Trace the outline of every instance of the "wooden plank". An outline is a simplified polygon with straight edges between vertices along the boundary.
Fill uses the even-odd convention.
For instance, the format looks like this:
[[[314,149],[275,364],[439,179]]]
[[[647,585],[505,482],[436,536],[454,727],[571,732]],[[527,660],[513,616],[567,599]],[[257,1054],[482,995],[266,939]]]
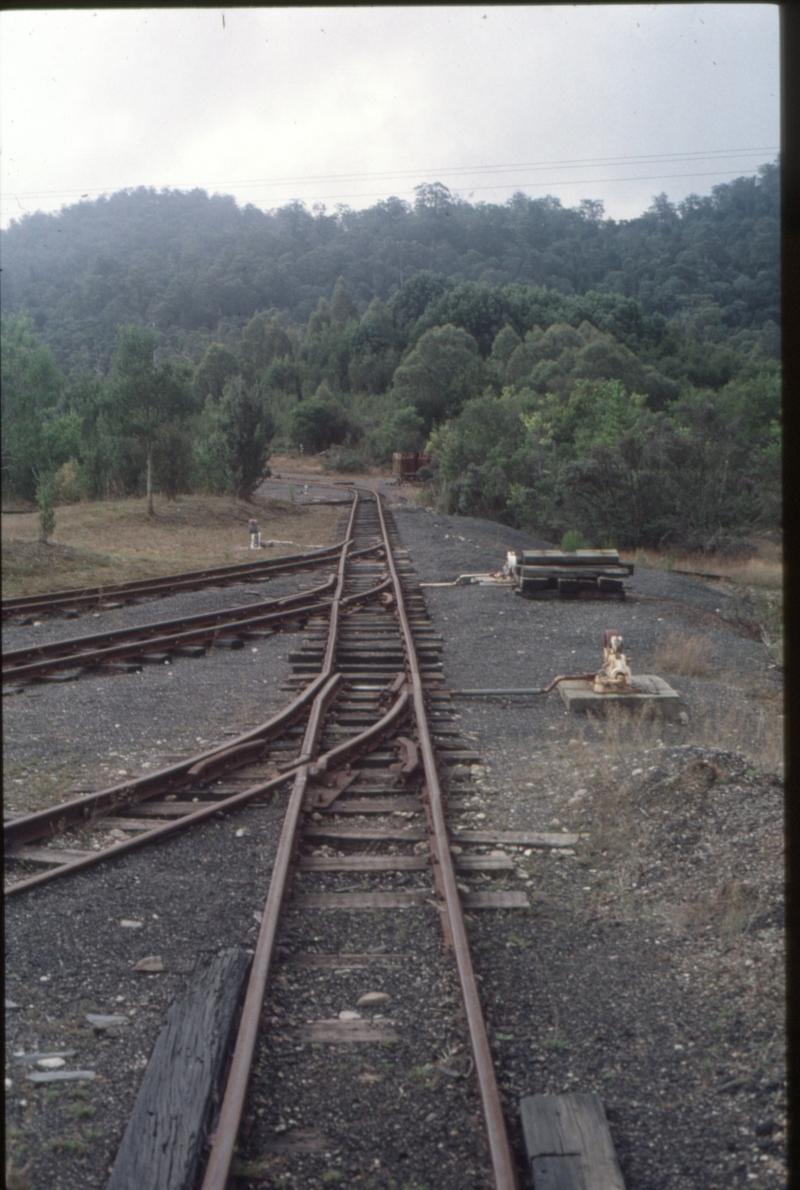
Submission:
[[[149,820],[131,817],[101,817],[79,825],[82,829],[96,831],[108,831],[114,829],[133,832],[149,831],[167,820],[155,818]]]
[[[284,961],[287,966],[293,968],[334,970],[361,969],[373,966],[390,966],[405,965],[411,962],[412,955],[397,953],[342,953],[338,954],[307,952],[299,952],[287,957]]]
[[[624,1190],[624,1183],[600,1096],[595,1093],[575,1093],[527,1096],[519,1102],[526,1149],[531,1166],[535,1190]]]
[[[298,908],[305,909],[319,908],[324,909],[408,908],[423,904],[434,896],[430,891],[422,889],[400,892],[329,893],[309,894],[298,894],[294,899],[294,903]]]
[[[31,862],[49,864],[63,864],[92,856],[97,852],[91,851],[30,846],[22,846],[15,849],[5,851],[6,860],[23,860]]]
[[[219,1101],[251,957],[241,950],[231,947],[203,962],[187,991],[172,1003],[155,1045],[105,1190],[143,1190],[144,1186],[163,1190],[195,1190],[206,1141]]]
[[[427,839],[429,833],[423,828],[411,827],[391,829],[347,827],[317,825],[303,830],[304,838],[337,839],[379,841],[421,841]]]
[[[455,857],[455,865],[458,870],[468,871],[514,870],[514,864],[509,856],[491,856],[487,854],[476,854],[474,855],[459,855]]]
[[[430,864],[429,856],[353,855],[339,857],[317,856],[301,857],[297,864],[298,870],[307,871],[402,871],[425,870]],[[509,866],[513,867],[509,860]]]
[[[140,817],[156,817],[171,818],[180,817],[216,803],[212,801],[205,800],[189,801],[177,801],[145,802],[137,804],[136,811]]]
[[[573,551],[551,550],[526,550],[516,551],[517,564],[521,566],[530,566],[547,565],[551,563],[565,565],[578,565],[597,564],[602,565],[619,564],[619,555],[617,550],[609,549],[605,550],[579,550]]]
[[[340,797],[325,812],[332,814],[349,814],[394,813],[407,812],[420,813],[424,810],[420,798],[410,797],[385,797],[349,798],[345,799]]]
[[[303,1042],[356,1043],[376,1043],[387,1044],[396,1043],[399,1039],[397,1032],[392,1028],[366,1020],[341,1020],[336,1019],[315,1022],[298,1027],[296,1032],[299,1040]]]
[[[579,1155],[562,1155],[534,1158],[531,1163],[534,1190],[588,1190],[583,1174],[581,1159]]]
[[[520,890],[479,891],[462,894],[462,904],[465,909],[499,909],[530,908],[527,894]]]
[[[453,833],[454,842],[465,842],[491,844],[502,844],[520,846],[548,848],[574,847],[578,841],[578,835],[566,833],[544,833],[528,831],[502,831],[460,830],[456,829]]]

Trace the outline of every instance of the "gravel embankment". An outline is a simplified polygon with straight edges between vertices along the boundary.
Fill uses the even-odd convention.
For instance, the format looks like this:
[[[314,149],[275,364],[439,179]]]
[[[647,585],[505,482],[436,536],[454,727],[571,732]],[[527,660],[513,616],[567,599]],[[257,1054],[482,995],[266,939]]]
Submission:
[[[20,1189],[104,1187],[151,1050],[173,997],[183,991],[200,955],[232,945],[252,948],[258,928],[253,913],[263,906],[283,815],[282,803],[238,811],[233,829],[213,821],[149,850],[127,855],[92,870],[8,900],[5,913],[6,985],[6,1056],[7,1150]],[[140,673],[33,684],[4,700],[5,805],[12,809],[29,809],[161,767],[266,720],[287,702],[279,687],[290,671],[287,657],[299,640],[295,633],[279,633],[238,650],[212,649],[205,657],[144,666]],[[45,620],[39,625],[4,629],[4,648],[208,611],[290,593],[308,585],[308,576],[290,575],[257,585],[205,590],[67,621]],[[26,1068],[13,1054],[74,1050],[66,1068],[95,1070],[93,1082],[33,1085],[25,1079]],[[124,1014],[130,1024],[95,1032],[85,1014]],[[134,972],[137,961],[160,956],[163,972]]]
[[[483,798],[481,826],[577,830],[576,854],[534,852],[517,856],[519,878],[530,891],[534,912],[473,916],[473,936],[510,1119],[521,1095],[593,1089],[603,1097],[628,1190],[701,1190],[785,1186],[785,1118],[782,842],[783,787],[780,778],[780,683],[762,646],[736,632],[723,617],[735,618],[734,602],[710,586],[674,575],[637,570],[624,602],[525,601],[497,587],[426,587],[427,606],[446,638],[445,667],[451,688],[540,687],[562,672],[590,672],[601,664],[604,628],[621,630],[636,673],[659,672],[681,693],[689,724],[592,724],[566,711],[556,692],[544,697],[460,701],[461,727],[483,753],[485,768],[475,774]],[[423,582],[451,581],[462,573],[496,570],[509,547],[544,545],[502,526],[396,508],[397,524]],[[679,632],[702,661],[692,677],[662,671],[653,661],[661,639]]]
[[[199,753],[228,734],[259,724],[285,705],[286,697],[279,689],[281,680],[290,672],[287,657],[297,644],[297,633],[289,631],[246,644],[244,649],[213,648],[201,659],[182,658],[166,664],[145,664],[139,673],[104,676],[85,676],[76,681],[32,683],[21,693],[4,696],[4,767],[6,809],[33,809],[70,796],[70,788],[83,784],[97,789],[145,766],[156,768],[178,756]],[[275,577],[267,583],[208,589],[68,620],[45,619],[39,624],[3,628],[3,649],[11,649],[227,608],[291,594],[322,581],[329,571],[321,567],[310,574]]]
[[[726,601],[714,588],[678,576],[636,571],[625,602],[532,602],[491,586],[427,587],[424,591],[435,626],[445,635],[445,678],[450,688],[542,686],[559,673],[590,671],[600,666],[604,628],[620,628],[635,672],[660,672],[682,695],[689,724],[593,725],[565,711],[558,696],[459,701],[460,727],[484,758],[472,771],[479,798],[472,826],[574,830],[581,838],[572,853],[517,852],[514,886],[528,889],[532,910],[471,915],[469,925],[510,1121],[522,1094],[596,1089],[603,1097],[628,1190],[702,1190],[785,1186],[782,966],[782,785],[775,772],[781,692],[763,648],[725,623]],[[76,1190],[103,1186],[141,1074],[171,998],[184,987],[199,953],[229,945],[251,946],[266,892],[281,806],[243,811],[240,836],[216,823],[158,848],[171,862],[156,865],[146,851],[10,901],[6,906],[7,996],[18,1006],[6,1012],[9,1150],[14,1171],[29,1165],[28,1185]],[[141,674],[37,686],[4,701],[7,799],[15,807],[30,789],[46,801],[74,784],[104,785],[121,770],[136,772],[267,719],[286,699],[278,690],[298,638],[279,634],[240,652],[214,650],[207,658],[145,668]],[[393,512],[422,582],[447,582],[464,573],[498,570],[509,546],[544,544],[496,524],[435,515],[399,502]],[[4,631],[5,646],[243,602],[246,588],[230,588],[103,614],[98,618]],[[76,1050],[69,1063],[96,1069],[94,1083],[32,1086],[13,1051]],[[435,1070],[420,1073],[420,1123],[447,1142],[447,1113]],[[653,663],[668,633],[681,633],[705,663],[692,675],[670,674]],[[128,1014],[131,1024],[96,1035],[84,1018],[94,1011]],[[289,576],[250,593],[284,594],[308,583],[307,576]],[[162,955],[164,972],[133,973],[132,964],[147,955]],[[384,1165],[369,1175],[381,1190],[404,1172]],[[429,938],[422,936],[414,963],[423,972],[430,964]],[[431,1151],[428,1190],[435,1186],[442,1150]],[[374,1145],[378,1157],[385,1123],[375,1119]],[[317,1088],[321,1101],[336,1102],[334,1086]],[[355,922],[342,939],[361,945]],[[396,949],[414,950],[413,929]],[[449,989],[431,986],[432,1006]],[[300,1178],[296,1190],[318,1185]]]

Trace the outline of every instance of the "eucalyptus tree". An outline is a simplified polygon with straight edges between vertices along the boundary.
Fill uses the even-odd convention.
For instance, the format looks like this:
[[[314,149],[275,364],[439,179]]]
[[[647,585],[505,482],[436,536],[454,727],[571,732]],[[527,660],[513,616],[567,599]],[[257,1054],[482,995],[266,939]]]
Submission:
[[[137,439],[145,449],[147,506],[148,514],[154,516],[153,497],[153,449],[160,427],[166,422],[184,417],[193,411],[194,405],[190,369],[177,365],[170,358],[156,364],[156,337],[153,331],[139,326],[128,325],[120,328],[112,364],[110,391],[114,420],[119,430]]]

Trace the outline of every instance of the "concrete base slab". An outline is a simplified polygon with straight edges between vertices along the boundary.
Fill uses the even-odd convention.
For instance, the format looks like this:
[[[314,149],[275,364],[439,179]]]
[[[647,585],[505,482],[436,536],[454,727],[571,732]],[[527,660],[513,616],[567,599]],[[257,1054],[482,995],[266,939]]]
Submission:
[[[623,710],[662,716],[668,719],[677,719],[682,709],[680,696],[665,680],[656,675],[638,675],[631,679],[636,691],[622,694],[598,694],[594,692],[591,681],[583,679],[567,679],[558,684],[558,690],[567,709],[571,712],[604,714],[611,707]]]

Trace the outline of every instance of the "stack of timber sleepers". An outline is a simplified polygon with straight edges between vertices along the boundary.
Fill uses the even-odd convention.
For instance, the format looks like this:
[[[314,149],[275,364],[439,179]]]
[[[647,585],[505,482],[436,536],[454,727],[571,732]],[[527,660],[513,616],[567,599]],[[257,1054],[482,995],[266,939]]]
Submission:
[[[611,549],[566,551],[554,550],[516,551],[516,562],[511,568],[517,593],[528,597],[537,598],[556,596],[562,598],[577,598],[583,593],[593,596],[625,598],[623,581],[634,572],[634,564],[620,562],[618,552]]]

